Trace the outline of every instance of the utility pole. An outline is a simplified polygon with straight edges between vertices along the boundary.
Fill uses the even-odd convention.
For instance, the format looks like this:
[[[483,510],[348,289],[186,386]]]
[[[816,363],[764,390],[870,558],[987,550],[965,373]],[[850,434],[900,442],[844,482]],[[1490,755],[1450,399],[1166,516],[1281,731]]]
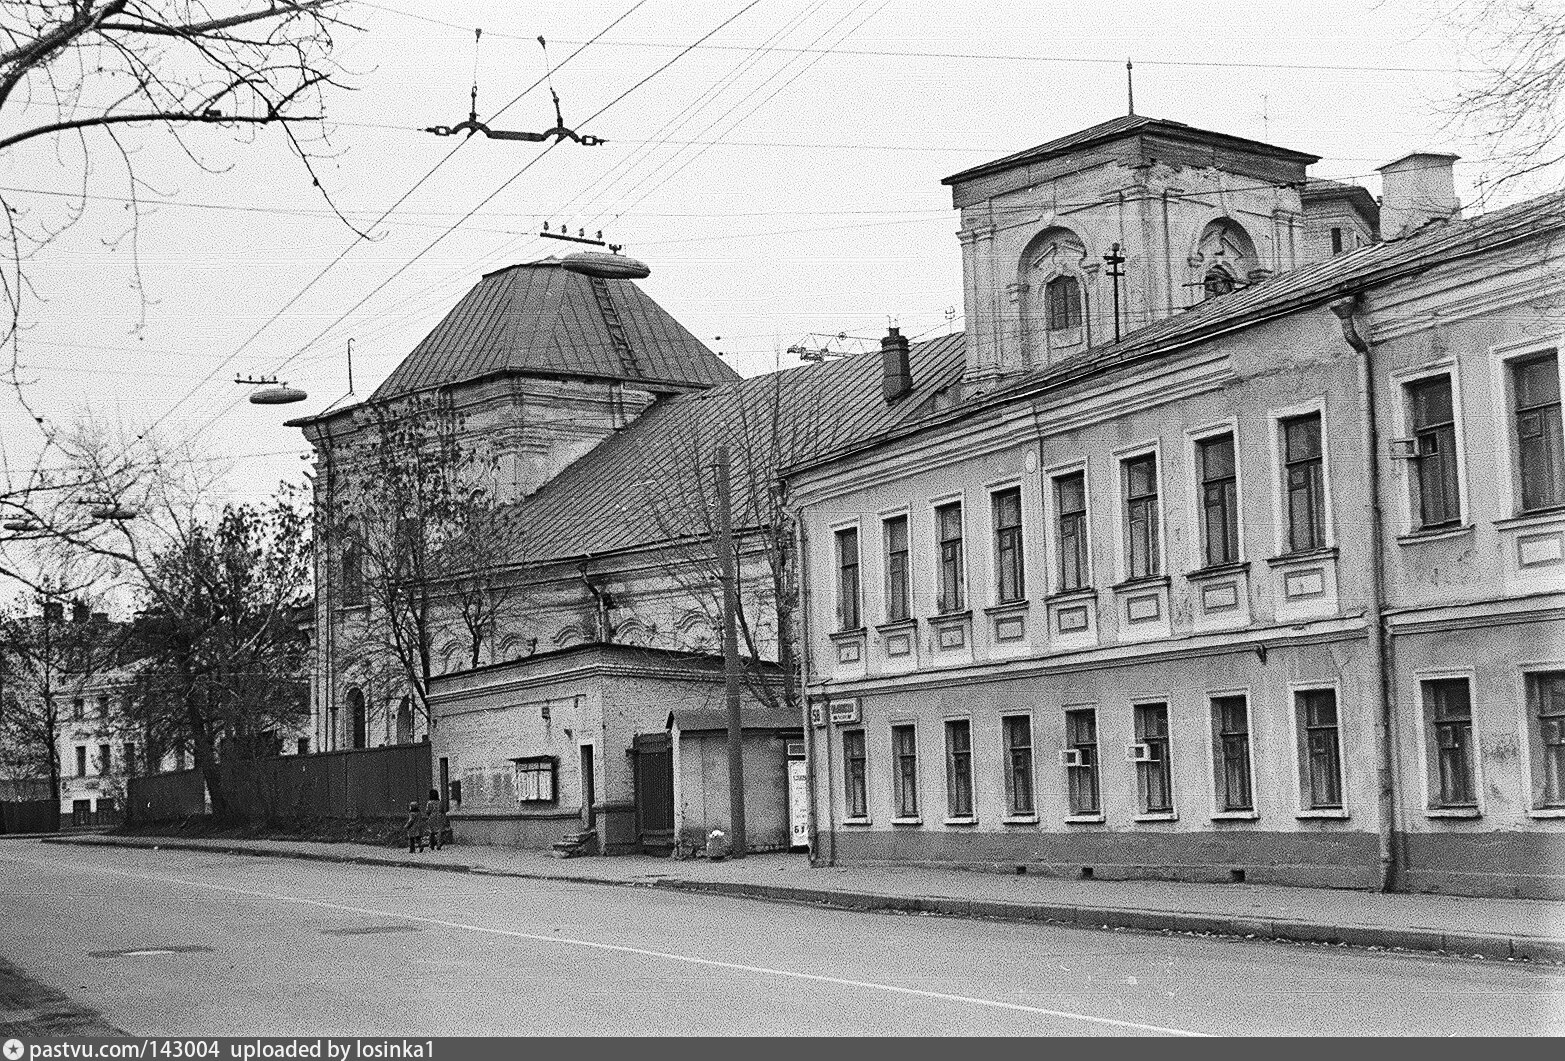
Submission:
[[[1125,256],[1120,253],[1120,244],[1116,242],[1112,245],[1111,252],[1102,257],[1109,267],[1106,273],[1112,280],[1113,286],[1113,303],[1115,342],[1119,342],[1121,337],[1120,318],[1120,280],[1125,275],[1121,267],[1127,262]]]
[[[727,750],[729,767],[731,858],[742,858],[747,853],[742,751],[742,723],[740,705],[740,680],[736,618],[738,603],[737,569],[732,528],[731,505],[731,464],[729,446],[721,443],[716,450],[717,508],[717,533],[723,589],[723,646],[725,689],[727,712]]]

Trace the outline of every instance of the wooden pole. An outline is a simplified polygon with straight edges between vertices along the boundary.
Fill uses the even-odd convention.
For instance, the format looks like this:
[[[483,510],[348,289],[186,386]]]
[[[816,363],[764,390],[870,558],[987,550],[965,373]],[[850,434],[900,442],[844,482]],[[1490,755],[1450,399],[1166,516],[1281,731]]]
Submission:
[[[742,725],[740,705],[740,677],[736,618],[738,605],[737,567],[732,529],[731,498],[731,462],[728,445],[722,444],[716,449],[717,531],[723,598],[722,624],[725,689],[728,727],[727,741],[730,799],[730,858],[743,858],[747,848],[742,753]]]

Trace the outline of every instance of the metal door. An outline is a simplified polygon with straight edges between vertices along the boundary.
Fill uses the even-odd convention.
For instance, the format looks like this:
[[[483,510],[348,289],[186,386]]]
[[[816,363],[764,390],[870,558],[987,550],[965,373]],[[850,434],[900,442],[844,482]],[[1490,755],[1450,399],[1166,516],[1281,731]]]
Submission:
[[[667,733],[639,735],[634,738],[633,755],[635,782],[636,825],[641,848],[648,853],[667,854],[672,848],[674,840],[674,823],[672,753],[670,737]]]

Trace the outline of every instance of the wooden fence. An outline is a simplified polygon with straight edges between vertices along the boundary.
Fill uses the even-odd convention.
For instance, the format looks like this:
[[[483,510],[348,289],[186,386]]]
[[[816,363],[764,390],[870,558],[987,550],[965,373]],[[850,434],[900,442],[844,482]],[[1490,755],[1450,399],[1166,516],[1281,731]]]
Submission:
[[[58,831],[60,827],[59,801],[51,799],[38,800],[0,801],[0,834],[20,834]]]
[[[253,821],[304,817],[327,818],[371,818],[404,816],[410,802],[425,800],[432,785],[430,744],[420,743],[366,749],[232,761],[222,764],[225,787],[235,804],[234,813]],[[133,823],[174,821],[205,812],[205,782],[196,770],[132,778],[128,786],[128,809]]]

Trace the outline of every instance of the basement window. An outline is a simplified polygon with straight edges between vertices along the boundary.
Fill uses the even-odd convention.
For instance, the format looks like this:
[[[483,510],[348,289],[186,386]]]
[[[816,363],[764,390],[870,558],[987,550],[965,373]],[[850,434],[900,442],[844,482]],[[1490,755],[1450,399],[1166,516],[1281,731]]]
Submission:
[[[557,779],[558,759],[553,756],[533,756],[513,759],[515,766],[517,799],[522,803],[551,803],[557,800]]]

